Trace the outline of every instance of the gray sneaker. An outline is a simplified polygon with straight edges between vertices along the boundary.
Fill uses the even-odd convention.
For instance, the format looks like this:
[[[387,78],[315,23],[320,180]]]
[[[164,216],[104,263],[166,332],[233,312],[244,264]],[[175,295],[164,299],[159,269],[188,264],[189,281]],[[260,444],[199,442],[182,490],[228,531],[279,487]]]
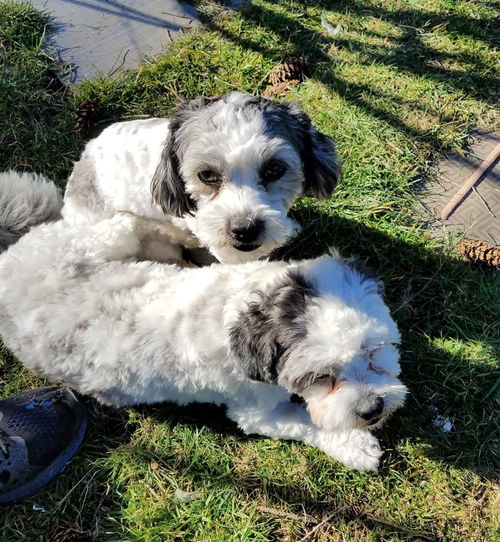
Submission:
[[[0,401],[0,504],[8,504],[23,500],[35,494],[48,484],[64,467],[77,451],[83,439],[86,428],[86,416],[84,407],[69,388],[46,387],[21,393]]]

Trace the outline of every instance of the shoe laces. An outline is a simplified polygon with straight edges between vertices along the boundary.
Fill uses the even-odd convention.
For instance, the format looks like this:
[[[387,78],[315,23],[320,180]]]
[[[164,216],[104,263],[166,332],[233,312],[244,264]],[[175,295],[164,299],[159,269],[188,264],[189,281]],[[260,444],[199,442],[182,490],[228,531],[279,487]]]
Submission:
[[[7,439],[8,435],[1,428],[0,431],[0,452],[1,450],[5,457],[8,457],[9,452],[8,448],[10,444]]]

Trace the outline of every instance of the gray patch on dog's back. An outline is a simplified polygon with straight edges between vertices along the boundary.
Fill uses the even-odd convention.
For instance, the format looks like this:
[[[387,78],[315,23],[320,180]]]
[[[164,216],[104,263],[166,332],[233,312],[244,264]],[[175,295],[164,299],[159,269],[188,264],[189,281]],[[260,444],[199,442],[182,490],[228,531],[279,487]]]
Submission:
[[[306,281],[303,275],[290,271],[270,293],[258,292],[260,300],[248,304],[247,310],[241,313],[239,318],[229,331],[232,352],[240,361],[246,375],[251,379],[275,384],[283,367],[286,363],[292,350],[306,335],[306,325],[305,316],[308,304],[317,293],[314,287]]]
[[[96,172],[94,164],[92,160],[88,158],[87,154],[84,152],[80,160],[75,163],[71,178],[67,186],[65,194],[65,201],[70,200],[80,206],[91,209],[97,214],[99,213],[106,214],[106,205],[100,193],[98,192],[96,182]]]

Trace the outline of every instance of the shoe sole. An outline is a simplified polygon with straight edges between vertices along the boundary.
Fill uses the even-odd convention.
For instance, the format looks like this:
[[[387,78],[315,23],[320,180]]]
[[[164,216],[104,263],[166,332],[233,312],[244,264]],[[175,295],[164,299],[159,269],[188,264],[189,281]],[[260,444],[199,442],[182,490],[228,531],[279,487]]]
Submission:
[[[75,454],[79,448],[84,438],[87,426],[87,418],[84,412],[82,422],[78,432],[70,443],[58,457],[45,469],[32,478],[30,481],[17,488],[13,489],[7,493],[0,495],[0,504],[13,504],[29,498],[40,491],[46,486],[60,473]]]

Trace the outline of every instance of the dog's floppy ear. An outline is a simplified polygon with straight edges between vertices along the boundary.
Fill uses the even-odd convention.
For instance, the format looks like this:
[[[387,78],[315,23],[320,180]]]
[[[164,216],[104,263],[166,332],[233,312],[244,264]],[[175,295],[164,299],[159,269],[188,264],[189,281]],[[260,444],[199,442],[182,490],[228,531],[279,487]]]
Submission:
[[[265,98],[255,98],[252,102],[258,104],[274,132],[285,130],[289,139],[293,141],[300,153],[303,164],[304,175],[305,179],[303,189],[304,194],[310,193],[319,199],[325,199],[330,197],[340,177],[340,164],[332,140],[326,135],[321,133],[314,128],[308,115],[304,113],[297,103],[278,102]]]
[[[241,313],[238,320],[230,330],[231,351],[239,358],[243,371],[250,379],[265,382],[276,382],[276,366],[282,353],[282,349],[279,345],[277,329],[271,318],[265,294],[261,292],[254,293],[261,300],[249,303],[247,309]]]
[[[160,162],[154,174],[151,184],[151,189],[152,199],[155,204],[159,205],[165,214],[174,216],[181,217],[187,214],[191,214],[196,210],[195,203],[185,189],[184,181],[182,179],[179,172],[179,159],[176,150],[175,136],[171,130],[165,143],[162,153]]]
[[[300,127],[299,133],[301,137],[300,146],[305,178],[303,190],[304,194],[310,193],[319,199],[326,199],[330,197],[336,185],[340,179],[341,171],[340,163],[332,140],[327,136],[314,128],[308,115],[302,111],[300,107],[296,104],[283,103]]]
[[[152,201],[159,205],[165,214],[181,217],[187,214],[192,214],[196,209],[196,204],[186,191],[184,182],[180,173],[180,160],[179,151],[181,140],[180,129],[184,123],[195,115],[202,109],[221,99],[217,97],[202,97],[194,100],[184,102],[173,112],[169,119],[169,133],[164,145],[160,161],[154,174],[151,184]]]
[[[313,127],[308,118],[309,126],[304,135],[304,146],[302,152],[302,158],[304,166],[304,174],[305,178],[304,187],[304,194],[311,193],[318,199],[326,199],[331,197],[332,193],[340,178],[341,170],[339,161],[333,143],[329,137],[319,132]]]
[[[256,300],[250,303],[230,329],[230,342],[232,352],[238,357],[246,375],[253,380],[276,383],[279,375],[290,354],[291,350],[306,334],[305,324],[302,320],[310,299],[314,294],[315,290],[300,273],[287,273],[270,293],[255,292]]]

